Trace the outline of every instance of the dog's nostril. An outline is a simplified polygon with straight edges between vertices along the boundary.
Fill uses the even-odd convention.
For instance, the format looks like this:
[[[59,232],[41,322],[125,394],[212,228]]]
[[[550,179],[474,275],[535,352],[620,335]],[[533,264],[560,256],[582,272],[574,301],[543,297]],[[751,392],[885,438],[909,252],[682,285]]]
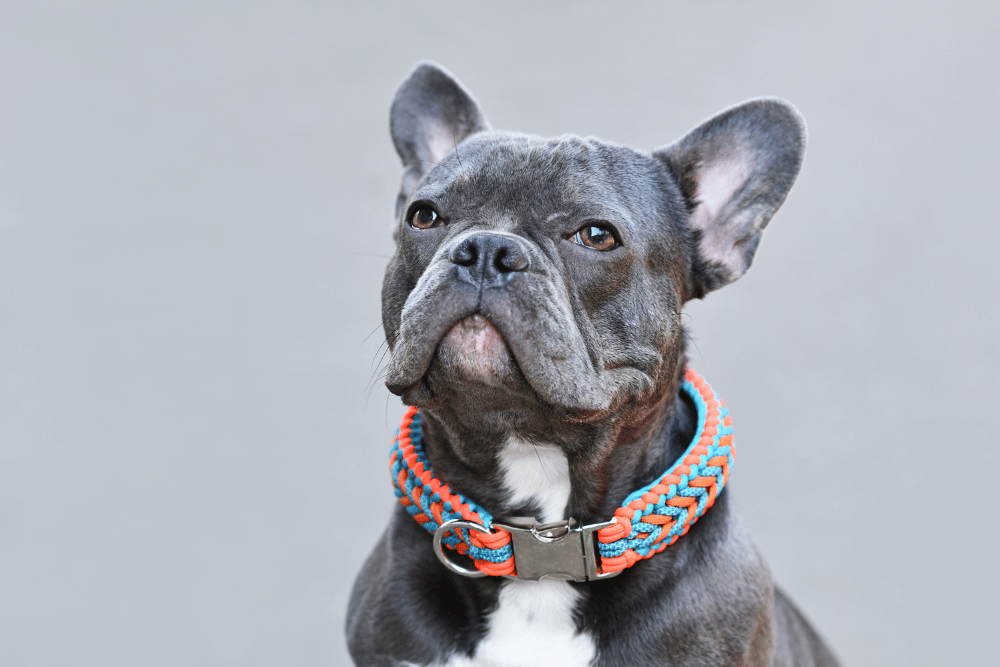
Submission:
[[[522,253],[515,249],[511,248],[501,248],[497,251],[496,260],[496,265],[497,269],[503,272],[522,271],[526,269],[528,265],[527,259]]]
[[[474,244],[464,242],[452,250],[450,258],[453,263],[463,266],[470,267],[476,263],[478,256],[478,250]]]

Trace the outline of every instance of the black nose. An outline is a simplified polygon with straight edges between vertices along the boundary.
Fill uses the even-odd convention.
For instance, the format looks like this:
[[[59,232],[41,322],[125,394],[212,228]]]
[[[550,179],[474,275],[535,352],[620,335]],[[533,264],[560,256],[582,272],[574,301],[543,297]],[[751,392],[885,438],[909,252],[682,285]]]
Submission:
[[[457,276],[461,279],[474,284],[482,284],[486,286],[499,286],[506,282],[513,274],[527,270],[529,266],[528,254],[523,242],[514,237],[493,233],[482,232],[469,235],[450,252],[450,260],[457,265]]]

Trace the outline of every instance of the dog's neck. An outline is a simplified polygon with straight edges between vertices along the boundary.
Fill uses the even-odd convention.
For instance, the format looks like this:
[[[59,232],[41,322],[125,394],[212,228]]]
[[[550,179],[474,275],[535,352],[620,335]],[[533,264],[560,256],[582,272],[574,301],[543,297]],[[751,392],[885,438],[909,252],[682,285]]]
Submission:
[[[659,399],[627,426],[616,426],[613,421],[576,428],[576,446],[542,441],[514,433],[477,433],[451,428],[431,411],[422,411],[424,449],[437,477],[487,510],[495,517],[532,517],[543,523],[573,518],[579,521],[590,522],[609,518],[627,495],[652,481],[683,453],[695,431],[696,411],[690,400],[679,391],[679,383],[674,383]],[[461,457],[459,452],[484,452],[474,457]]]

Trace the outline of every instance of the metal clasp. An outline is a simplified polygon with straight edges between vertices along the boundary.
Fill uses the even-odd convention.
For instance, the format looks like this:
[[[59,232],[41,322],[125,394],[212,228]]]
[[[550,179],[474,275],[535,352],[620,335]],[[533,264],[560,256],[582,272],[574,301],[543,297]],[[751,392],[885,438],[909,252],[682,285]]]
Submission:
[[[581,582],[608,578],[618,575],[621,571],[598,573],[594,533],[600,529],[614,524],[615,520],[579,527],[573,519],[546,524],[536,524],[533,519],[512,518],[493,522],[493,526],[509,532],[517,575],[503,575],[509,578],[520,580],[538,580],[546,578]],[[456,528],[467,528],[483,532],[490,532],[479,524],[462,520],[453,520],[443,524],[435,531],[434,540],[435,553],[441,562],[452,571],[467,577],[487,576],[478,570],[470,570],[456,564],[444,554],[442,542],[444,535]]]
[[[477,569],[469,569],[461,566],[453,562],[445,555],[442,541],[445,535],[455,529],[460,528],[465,528],[488,534],[490,531],[480,524],[471,521],[455,519],[442,523],[437,529],[434,534],[433,544],[435,553],[438,558],[447,568],[456,573],[471,578],[476,578],[489,576]]]

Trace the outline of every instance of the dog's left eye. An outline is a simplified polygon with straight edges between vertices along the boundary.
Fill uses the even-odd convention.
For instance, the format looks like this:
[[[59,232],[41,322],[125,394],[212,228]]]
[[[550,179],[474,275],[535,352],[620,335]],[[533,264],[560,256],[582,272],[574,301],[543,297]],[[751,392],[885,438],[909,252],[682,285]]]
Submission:
[[[417,229],[428,229],[439,226],[444,223],[438,213],[428,206],[421,206],[414,210],[412,217],[410,219],[410,225]]]
[[[601,251],[608,251],[619,245],[612,231],[607,227],[596,225],[588,225],[583,227],[570,237],[570,240],[580,245]]]

